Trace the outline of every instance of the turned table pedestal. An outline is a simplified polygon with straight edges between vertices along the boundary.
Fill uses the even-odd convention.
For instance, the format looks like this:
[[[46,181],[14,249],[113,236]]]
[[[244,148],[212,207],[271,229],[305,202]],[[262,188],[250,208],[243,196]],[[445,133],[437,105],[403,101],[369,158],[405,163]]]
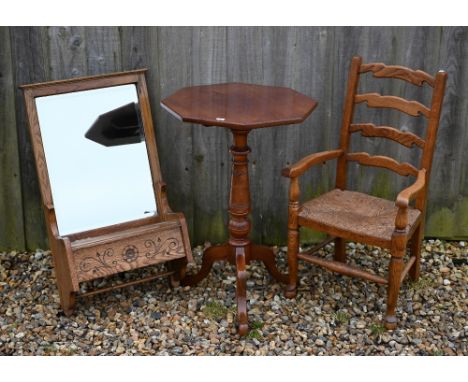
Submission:
[[[216,126],[230,129],[233,136],[233,144],[230,149],[232,157],[231,187],[229,205],[229,239],[227,243],[207,248],[204,253],[201,269],[194,275],[188,275],[181,281],[185,285],[195,285],[207,276],[214,262],[219,261],[228,261],[236,266],[237,272],[236,276],[237,318],[239,335],[248,334],[248,325],[246,295],[246,264],[253,260],[262,261],[273,278],[282,283],[287,283],[288,275],[280,273],[276,266],[275,255],[270,247],[251,243],[248,237],[251,225],[248,215],[250,211],[250,199],[248,165],[248,156],[250,149],[247,144],[248,135],[252,129],[300,123],[315,109],[317,102],[302,94],[288,88],[236,83],[220,84],[189,87],[180,90],[161,102],[162,107],[181,120],[208,126]]]

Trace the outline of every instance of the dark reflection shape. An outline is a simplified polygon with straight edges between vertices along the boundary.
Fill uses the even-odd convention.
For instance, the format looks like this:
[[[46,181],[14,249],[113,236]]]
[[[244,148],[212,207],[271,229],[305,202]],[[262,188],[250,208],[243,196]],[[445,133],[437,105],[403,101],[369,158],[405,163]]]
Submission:
[[[139,143],[144,140],[144,133],[141,122],[138,104],[132,102],[103,114],[99,116],[86,133],[85,137],[95,142],[103,145],[107,147]]]

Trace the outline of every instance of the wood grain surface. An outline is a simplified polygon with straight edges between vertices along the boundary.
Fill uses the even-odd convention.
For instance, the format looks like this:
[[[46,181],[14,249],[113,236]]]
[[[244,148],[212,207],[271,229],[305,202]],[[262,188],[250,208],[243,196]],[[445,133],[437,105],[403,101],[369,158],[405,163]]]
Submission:
[[[238,130],[250,130],[258,128],[295,124],[303,122],[317,106],[316,101],[300,93],[285,87],[278,87],[241,83],[225,83],[188,87],[179,90],[161,101],[161,106],[181,121],[208,126],[214,126],[225,127]]]

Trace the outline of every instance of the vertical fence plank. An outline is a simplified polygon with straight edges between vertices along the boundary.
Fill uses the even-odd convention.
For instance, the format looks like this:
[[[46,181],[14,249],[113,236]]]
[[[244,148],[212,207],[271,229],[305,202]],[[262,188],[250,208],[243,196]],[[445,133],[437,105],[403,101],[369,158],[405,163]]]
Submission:
[[[10,42],[10,32],[8,27],[0,27],[0,79],[0,249],[6,249],[25,248],[25,242],[24,231],[20,168],[18,147],[16,126],[15,105],[15,93]]]
[[[137,27],[119,27],[120,39],[120,47],[122,67],[123,70],[132,70],[136,69],[147,68],[150,63],[149,56],[154,50],[149,47],[150,42],[148,30],[156,28],[148,28],[139,26]]]
[[[193,174],[192,159],[193,155],[192,138],[193,130],[192,126],[181,122],[165,111],[159,111],[159,119],[156,131],[162,174],[168,186],[168,196],[171,206],[174,210],[181,211],[186,215],[190,237],[197,242],[207,238],[193,238],[194,224],[193,186],[192,179],[197,174]],[[192,29],[188,27],[162,27],[157,29],[157,48],[159,53],[158,60],[153,65],[159,65],[160,81],[160,99],[164,98],[181,88],[192,85]],[[207,190],[207,198],[212,197],[212,192]]]
[[[49,59],[48,63],[50,71],[51,80],[67,79],[65,78],[84,76],[88,73],[86,49],[85,27],[64,27],[51,27],[47,28],[47,40],[49,55]]]
[[[193,150],[192,167],[192,196],[194,204],[194,228],[193,235],[200,240],[209,240],[215,243],[221,243],[227,239],[227,225],[228,217],[227,210],[229,194],[230,172],[230,166],[231,160],[228,150],[231,140],[231,133],[223,128],[194,125],[192,135]],[[227,82],[227,67],[228,53],[226,43],[227,32],[225,27],[197,27],[193,29],[192,44],[192,82],[195,85]],[[212,195],[217,197],[207,197],[207,192]]]
[[[112,72],[121,71],[120,35],[118,27],[86,27],[85,30],[86,48],[86,52],[88,75],[102,74]]]
[[[47,60],[47,50],[44,43],[46,40],[44,27],[11,27],[11,46],[15,72],[15,84],[16,118],[21,176],[21,186],[26,245],[27,249],[48,248],[46,233],[39,187],[28,129],[22,91],[16,87],[18,85],[49,80]]]

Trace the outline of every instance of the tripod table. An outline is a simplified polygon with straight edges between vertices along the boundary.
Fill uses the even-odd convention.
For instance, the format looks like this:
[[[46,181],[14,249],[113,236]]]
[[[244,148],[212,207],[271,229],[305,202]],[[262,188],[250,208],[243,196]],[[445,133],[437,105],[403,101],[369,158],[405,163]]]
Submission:
[[[161,101],[161,106],[182,121],[210,126],[229,128],[233,136],[233,144],[230,149],[232,157],[232,168],[229,213],[230,217],[228,227],[230,235],[227,243],[207,248],[204,253],[201,269],[197,274],[187,276],[181,281],[185,285],[195,285],[207,276],[214,262],[219,261],[228,261],[236,266],[237,271],[236,294],[238,311],[237,315],[238,331],[241,336],[248,333],[248,325],[246,295],[246,264],[253,260],[258,260],[263,262],[271,276],[280,282],[287,283],[289,277],[277,270],[274,252],[269,247],[252,243],[248,237],[251,226],[248,216],[250,209],[250,197],[247,155],[251,151],[247,144],[247,137],[252,129],[300,123],[307,118],[317,105],[316,101],[300,93],[288,88],[239,83],[220,84],[186,87]]]

